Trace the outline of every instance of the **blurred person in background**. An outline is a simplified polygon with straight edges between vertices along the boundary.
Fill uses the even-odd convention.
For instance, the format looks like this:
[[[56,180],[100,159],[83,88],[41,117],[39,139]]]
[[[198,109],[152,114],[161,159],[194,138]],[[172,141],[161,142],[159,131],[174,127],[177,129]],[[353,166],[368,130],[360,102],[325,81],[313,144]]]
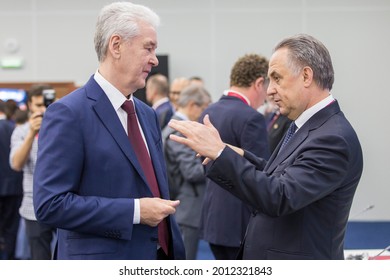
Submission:
[[[51,259],[51,244],[55,228],[45,225],[37,221],[34,211],[33,202],[33,180],[37,158],[38,141],[38,137],[41,126],[43,116],[46,110],[44,95],[44,90],[53,90],[52,86],[41,84],[37,84],[32,86],[28,93],[28,104],[29,116],[28,121],[23,124],[17,125],[12,134],[11,141],[11,150],[9,160],[12,169],[19,171],[23,171],[23,198],[20,210],[20,215],[24,220],[26,228],[26,234],[30,248],[31,258],[35,260],[46,260]]]
[[[14,112],[13,117],[13,119],[15,123],[15,125],[19,125],[23,124],[27,121],[29,117],[28,112],[28,110],[24,110],[18,109]]]
[[[169,98],[175,110],[177,109],[177,103],[179,99],[181,91],[188,86],[189,86],[190,82],[189,79],[182,77],[178,77],[180,78],[176,78],[171,82],[170,87]]]
[[[173,115],[174,111],[173,107],[169,99],[169,83],[167,77],[161,74],[154,74],[147,80],[146,85],[146,98],[148,102],[152,104],[152,107],[155,111],[159,120],[160,128],[163,129],[167,124]]]
[[[200,119],[202,119],[207,113],[219,132],[224,142],[246,149],[261,157],[268,158],[269,152],[266,127],[264,117],[256,110],[263,104],[266,97],[266,91],[268,84],[267,74],[268,68],[268,61],[265,57],[255,54],[248,54],[239,58],[232,67],[230,77],[230,88],[226,90],[220,99],[205,110]],[[240,244],[244,237],[251,211],[250,207],[233,195],[219,186],[213,181],[207,178],[207,185],[202,213],[201,226],[201,237],[208,242],[216,259],[235,259],[238,253]]]
[[[204,169],[201,160],[192,149],[182,144],[180,144],[169,139],[169,135],[179,133],[167,126],[162,133],[164,148],[164,155],[166,160],[171,199],[177,199],[181,201],[180,205],[175,214],[176,219],[180,227],[186,251],[186,259],[195,260],[197,254],[199,239],[199,230],[202,204],[205,187],[205,180]],[[209,93],[202,87],[195,85],[184,88],[178,101],[178,107],[172,119],[197,121],[201,114],[211,101]]]
[[[190,85],[196,85],[205,87],[204,86],[204,82],[202,78],[198,76],[193,76],[189,78]]]
[[[14,122],[14,116],[15,112],[19,109],[16,101],[12,99],[10,99],[5,102],[5,112],[7,119],[13,122]]]
[[[11,136],[15,126],[14,122],[8,119],[6,114],[7,110],[6,107],[7,105],[5,101],[0,100],[0,259],[7,260],[15,259],[15,251],[17,235],[20,220],[19,209],[22,200],[23,190],[23,172],[12,170],[9,164],[10,144]]]
[[[273,99],[269,97],[267,98],[265,116],[268,134],[268,140],[271,154],[273,152],[287,131],[290,125],[291,121],[290,119],[280,113],[280,109],[273,100]]]

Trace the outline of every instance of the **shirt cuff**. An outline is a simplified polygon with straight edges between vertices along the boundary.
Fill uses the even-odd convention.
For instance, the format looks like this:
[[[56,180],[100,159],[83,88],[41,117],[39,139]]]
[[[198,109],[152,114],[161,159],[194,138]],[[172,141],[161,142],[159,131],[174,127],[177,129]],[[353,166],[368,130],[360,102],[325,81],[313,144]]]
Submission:
[[[140,224],[140,208],[139,199],[134,199],[134,211],[133,224]]]
[[[220,150],[214,160],[215,160],[221,155],[223,151],[226,147],[226,146]]]

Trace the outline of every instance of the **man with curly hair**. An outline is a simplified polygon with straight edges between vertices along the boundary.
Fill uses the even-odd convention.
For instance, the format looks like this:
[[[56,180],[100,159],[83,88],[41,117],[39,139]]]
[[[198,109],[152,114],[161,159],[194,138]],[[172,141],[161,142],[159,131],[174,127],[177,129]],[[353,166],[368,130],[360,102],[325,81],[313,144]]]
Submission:
[[[204,112],[200,120],[207,114],[219,132],[224,142],[250,151],[260,157],[268,158],[269,154],[266,125],[264,118],[257,110],[264,102],[268,83],[267,77],[268,67],[268,61],[265,57],[255,54],[247,54],[237,60],[232,68],[230,78],[230,87],[217,102],[209,106]],[[208,242],[216,259],[235,259],[245,232],[249,220],[251,209],[244,203],[209,179],[207,179],[207,185],[202,213],[201,232],[201,237]]]

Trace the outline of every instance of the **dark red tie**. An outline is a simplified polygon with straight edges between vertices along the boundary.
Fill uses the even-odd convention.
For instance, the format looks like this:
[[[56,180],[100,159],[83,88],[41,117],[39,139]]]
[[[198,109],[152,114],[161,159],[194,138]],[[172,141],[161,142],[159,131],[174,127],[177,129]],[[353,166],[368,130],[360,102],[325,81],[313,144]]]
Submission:
[[[128,116],[127,121],[128,137],[136,154],[138,160],[144,173],[146,178],[154,197],[161,197],[160,192],[151,159],[148,152],[144,141],[140,132],[135,111],[134,106],[132,101],[125,101],[121,108],[126,111]],[[168,228],[166,218],[158,224],[158,235],[159,243],[162,248],[168,257],[168,249],[169,239]]]

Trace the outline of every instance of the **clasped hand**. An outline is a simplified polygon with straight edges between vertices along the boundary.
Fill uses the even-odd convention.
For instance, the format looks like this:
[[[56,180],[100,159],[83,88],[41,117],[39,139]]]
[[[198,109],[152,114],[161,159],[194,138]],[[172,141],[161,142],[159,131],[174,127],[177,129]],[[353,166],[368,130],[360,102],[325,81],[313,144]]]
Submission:
[[[153,198],[146,197],[139,200],[140,204],[140,213],[141,217],[140,222],[141,224],[145,224],[153,227],[157,226],[161,221],[169,215],[174,214],[180,202],[179,200],[171,201],[173,200],[167,200],[155,197]]]

